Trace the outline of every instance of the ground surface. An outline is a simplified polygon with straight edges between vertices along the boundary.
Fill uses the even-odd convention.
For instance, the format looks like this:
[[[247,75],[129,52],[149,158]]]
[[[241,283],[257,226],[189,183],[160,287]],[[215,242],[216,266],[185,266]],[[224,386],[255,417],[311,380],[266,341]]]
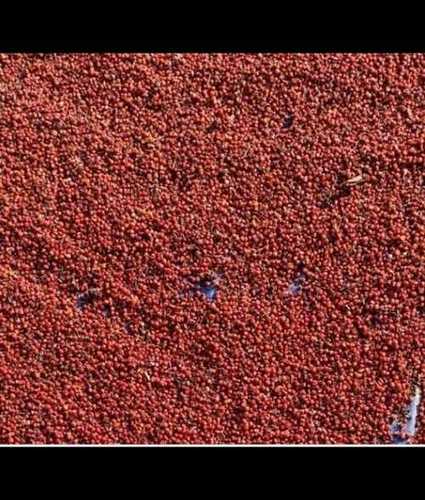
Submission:
[[[124,55],[27,55],[0,55],[0,443],[388,443],[390,422],[405,409],[415,385],[421,385],[425,373],[424,300],[424,265],[425,55],[277,55]],[[425,443],[423,414],[420,408],[416,442]]]

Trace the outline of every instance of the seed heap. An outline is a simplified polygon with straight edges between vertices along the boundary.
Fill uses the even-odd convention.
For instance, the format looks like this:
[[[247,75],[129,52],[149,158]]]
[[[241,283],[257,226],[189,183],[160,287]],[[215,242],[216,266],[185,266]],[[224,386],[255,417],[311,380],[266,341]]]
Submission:
[[[412,386],[421,387],[425,371],[424,300],[425,135],[425,56],[421,54],[233,54],[112,54],[24,55],[2,54],[0,62],[0,443],[391,443],[391,422],[398,420],[411,397]],[[424,411],[418,406],[414,443],[425,443]]]

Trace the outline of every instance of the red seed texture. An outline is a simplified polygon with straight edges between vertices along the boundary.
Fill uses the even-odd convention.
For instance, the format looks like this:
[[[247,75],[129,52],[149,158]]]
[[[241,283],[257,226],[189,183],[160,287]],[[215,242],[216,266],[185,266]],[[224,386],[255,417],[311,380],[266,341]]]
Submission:
[[[422,387],[425,372],[424,229],[425,205],[425,55],[418,54],[79,54],[57,55],[3,54],[0,58],[0,443],[391,443],[390,422],[401,419],[415,386]],[[425,410],[419,407],[415,443],[425,443]]]

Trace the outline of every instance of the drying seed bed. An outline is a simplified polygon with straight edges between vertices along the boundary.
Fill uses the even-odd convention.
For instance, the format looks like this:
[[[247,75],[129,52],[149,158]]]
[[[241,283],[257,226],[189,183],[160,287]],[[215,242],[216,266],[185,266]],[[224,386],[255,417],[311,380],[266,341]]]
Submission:
[[[67,54],[2,54],[0,62],[0,443],[358,443],[425,442],[420,396],[425,370],[424,301],[425,189],[425,57],[421,54]]]

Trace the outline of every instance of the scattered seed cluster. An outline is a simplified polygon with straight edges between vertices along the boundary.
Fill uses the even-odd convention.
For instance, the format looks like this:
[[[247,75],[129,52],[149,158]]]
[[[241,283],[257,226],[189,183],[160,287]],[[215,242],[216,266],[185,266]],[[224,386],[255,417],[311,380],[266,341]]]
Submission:
[[[24,55],[0,54],[0,443],[391,443],[391,422],[402,421],[414,387],[421,387],[425,369],[424,247],[425,243],[425,56],[420,54],[112,54]],[[424,411],[418,406],[414,442],[425,443]]]

